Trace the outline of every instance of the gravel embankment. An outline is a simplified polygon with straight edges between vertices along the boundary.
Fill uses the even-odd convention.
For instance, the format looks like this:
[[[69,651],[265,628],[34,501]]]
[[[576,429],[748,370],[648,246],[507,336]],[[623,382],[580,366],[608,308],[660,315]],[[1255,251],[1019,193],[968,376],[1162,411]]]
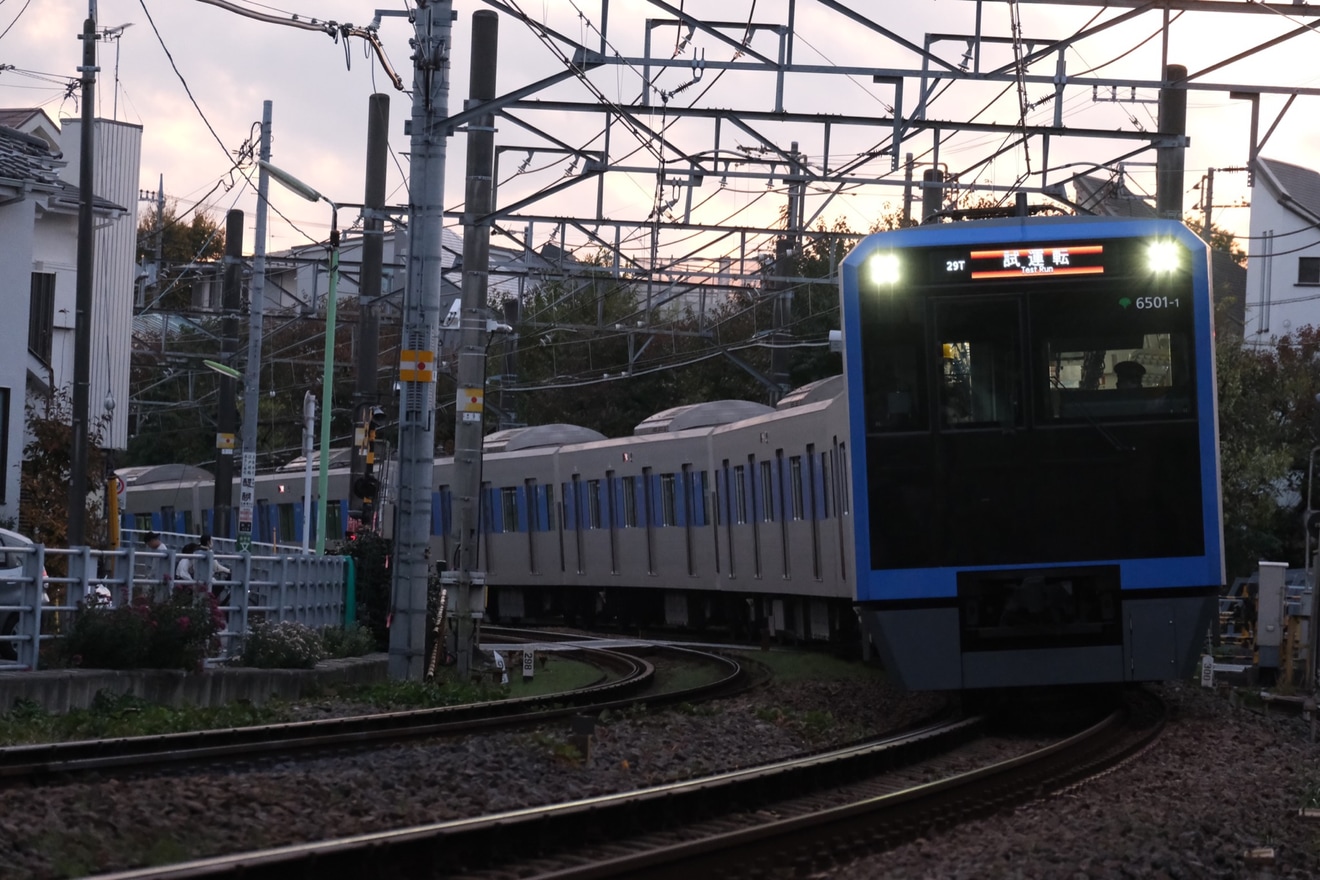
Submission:
[[[903,696],[878,683],[863,687],[835,682],[769,687],[710,710],[654,713],[606,719],[598,726],[590,762],[581,762],[564,748],[567,726],[326,756],[289,764],[265,763],[185,772],[152,780],[95,780],[6,792],[0,819],[0,877],[50,879],[424,823],[588,796],[755,763],[870,732],[901,727],[923,716],[936,702],[928,695]],[[1245,862],[1246,850],[1272,844],[1277,854],[1269,876],[1320,875],[1320,825],[1295,816],[1309,786],[1320,786],[1319,751],[1298,719],[1266,718],[1188,686],[1165,689],[1176,717],[1157,746],[1127,766],[1072,792],[853,864],[838,866],[815,876],[850,878],[1244,877],[1258,870]]]

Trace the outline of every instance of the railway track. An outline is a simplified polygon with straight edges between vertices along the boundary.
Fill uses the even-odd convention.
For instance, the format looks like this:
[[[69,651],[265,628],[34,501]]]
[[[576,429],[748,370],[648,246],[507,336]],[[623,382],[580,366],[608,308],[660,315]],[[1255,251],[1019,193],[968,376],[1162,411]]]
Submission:
[[[569,692],[425,709],[216,730],[205,730],[136,737],[0,747],[0,784],[29,784],[96,771],[124,772],[197,762],[379,744],[412,738],[460,735],[477,731],[540,723],[562,717],[630,707],[642,702],[654,705],[705,700],[734,693],[750,685],[750,676],[736,660],[721,655],[684,651],[683,655],[718,667],[718,672],[706,683],[668,692],[658,692],[655,687],[656,667],[649,659],[619,650],[580,648],[574,651],[603,670],[600,682]],[[538,641],[569,641],[580,637],[535,634]],[[518,631],[499,631],[501,639],[519,638]]]
[[[1129,695],[1120,707],[1078,732],[1009,760],[995,760],[968,771],[965,750],[984,735],[983,718],[949,721],[870,742],[789,761],[625,793],[450,822],[197,861],[169,867],[104,875],[105,880],[156,880],[211,877],[276,878],[283,880],[372,876],[482,880],[511,877],[576,878],[706,876],[799,876],[1040,796],[1113,768],[1151,743],[1163,725],[1163,705],[1143,691]]]

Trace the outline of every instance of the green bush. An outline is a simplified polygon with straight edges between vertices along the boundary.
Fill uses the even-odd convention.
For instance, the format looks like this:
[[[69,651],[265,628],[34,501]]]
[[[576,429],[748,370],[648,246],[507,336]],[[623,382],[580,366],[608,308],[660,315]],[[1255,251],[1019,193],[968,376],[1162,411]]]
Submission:
[[[166,601],[154,602],[148,596],[134,596],[132,600],[114,607],[92,604],[81,605],[72,628],[63,644],[64,658],[68,665],[104,669],[160,668],[201,671],[205,657],[218,647],[215,636],[223,628],[224,618],[209,590],[195,585],[176,585]]]
[[[360,625],[355,625],[350,628],[328,627],[322,628],[321,635],[326,658],[339,658],[360,657],[376,650],[375,638],[371,630]]]
[[[244,641],[238,665],[259,668],[311,669],[325,656],[325,647],[321,634],[310,627],[292,621],[268,622],[254,623]]]
[[[356,567],[356,619],[373,634],[375,650],[387,650],[389,643],[388,623],[391,603],[391,559],[393,552],[393,542],[373,532],[360,530],[354,540],[327,544],[327,552],[352,556]]]

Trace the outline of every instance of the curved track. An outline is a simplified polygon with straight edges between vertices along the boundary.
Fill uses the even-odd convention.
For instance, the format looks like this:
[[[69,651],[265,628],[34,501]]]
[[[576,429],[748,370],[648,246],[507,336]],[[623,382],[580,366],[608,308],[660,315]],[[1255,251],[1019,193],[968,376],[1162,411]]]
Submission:
[[[446,736],[540,722],[569,715],[623,708],[644,700],[650,704],[711,699],[747,687],[748,675],[737,661],[721,655],[696,654],[722,670],[710,683],[670,693],[655,693],[655,666],[648,660],[618,650],[582,649],[585,659],[606,671],[600,682],[574,691],[435,708],[217,730],[206,730],[137,737],[14,746],[0,749],[0,781],[29,783],[89,771],[113,769],[127,771],[188,762],[359,745],[430,736]]]
[[[1112,768],[1152,742],[1163,725],[1163,706],[1152,696],[1136,697],[1085,730],[1023,756],[968,772],[950,770],[949,756],[982,733],[982,718],[949,722],[864,744],[767,766],[611,796],[401,830],[198,861],[171,867],[105,875],[116,880],[213,877],[274,878],[345,878],[367,876],[494,878],[511,876],[568,878],[710,876],[790,876],[882,849],[898,841],[1036,797]]]

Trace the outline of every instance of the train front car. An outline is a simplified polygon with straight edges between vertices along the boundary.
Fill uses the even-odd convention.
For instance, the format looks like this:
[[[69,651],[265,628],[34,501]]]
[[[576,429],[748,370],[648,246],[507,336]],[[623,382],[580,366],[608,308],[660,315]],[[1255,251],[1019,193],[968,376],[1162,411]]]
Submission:
[[[852,448],[857,599],[868,632],[892,671],[911,689],[971,689],[1173,679],[1191,674],[1224,581],[1212,315],[1207,249],[1187,228],[1175,222],[1094,218],[1015,218],[905,229],[866,237],[843,263],[842,287],[844,355]]]

